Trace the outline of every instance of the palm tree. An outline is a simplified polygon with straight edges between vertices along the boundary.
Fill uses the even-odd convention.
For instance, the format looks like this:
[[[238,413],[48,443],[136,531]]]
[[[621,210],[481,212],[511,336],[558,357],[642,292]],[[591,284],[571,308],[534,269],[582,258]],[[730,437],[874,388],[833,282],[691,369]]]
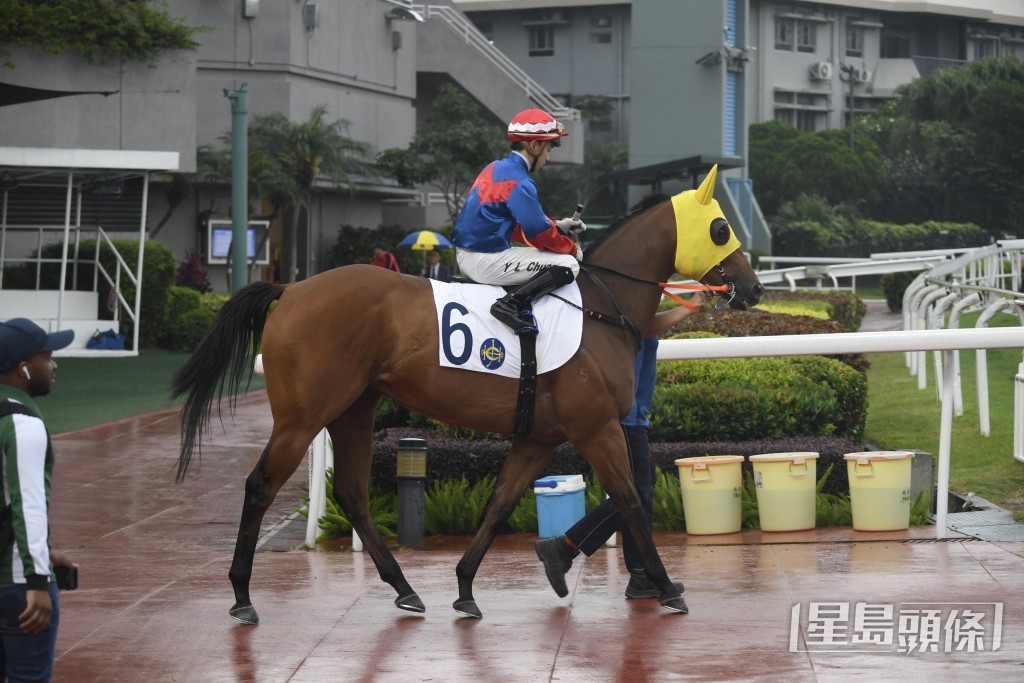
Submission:
[[[312,188],[317,179],[322,178],[341,187],[351,187],[350,174],[364,171],[368,168],[361,158],[369,152],[369,146],[346,136],[347,120],[326,123],[327,105],[321,104],[314,107],[307,122],[296,123],[281,114],[254,117],[249,129],[250,151],[267,166],[261,169],[261,189],[275,209],[280,209],[285,217],[284,231],[283,278],[286,282],[294,282],[297,275],[297,236],[301,211],[308,207]]]

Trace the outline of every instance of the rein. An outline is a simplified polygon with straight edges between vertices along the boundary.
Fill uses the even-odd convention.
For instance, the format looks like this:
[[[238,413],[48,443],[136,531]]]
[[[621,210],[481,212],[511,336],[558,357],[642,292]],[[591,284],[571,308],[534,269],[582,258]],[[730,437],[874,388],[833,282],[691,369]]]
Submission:
[[[724,301],[724,307],[728,305],[736,295],[735,286],[732,282],[725,285],[687,284],[667,282],[659,282],[638,277],[607,267],[595,264],[587,264],[581,263],[580,268],[596,283],[601,283],[595,276],[588,272],[591,269],[603,270],[629,280],[648,285],[662,288],[664,295],[682,305],[694,310],[700,308],[667,290],[676,289],[691,290],[708,292],[717,294],[719,299]],[[600,284],[601,288],[617,307],[617,303],[604,286]],[[724,278],[725,272],[721,264],[716,264],[716,269]],[[715,309],[720,307],[716,304]]]

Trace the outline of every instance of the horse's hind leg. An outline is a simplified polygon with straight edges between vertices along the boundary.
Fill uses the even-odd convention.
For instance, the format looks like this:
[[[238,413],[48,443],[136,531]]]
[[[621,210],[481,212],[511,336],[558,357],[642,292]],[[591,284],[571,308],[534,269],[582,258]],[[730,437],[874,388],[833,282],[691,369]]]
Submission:
[[[372,520],[368,507],[368,485],[372,456],[372,427],[379,395],[367,390],[345,413],[328,426],[334,447],[335,474],[334,479],[334,495],[374,562],[382,580],[391,585],[399,595],[394,602],[399,608],[415,612],[425,612],[425,606],[406,580],[401,569]]]
[[[518,504],[527,488],[539,475],[549,460],[553,451],[553,445],[527,441],[522,438],[516,438],[500,473],[482,523],[470,545],[458,564],[456,571],[459,589],[459,598],[453,605],[456,611],[464,615],[478,618],[483,617],[472,594],[472,584],[484,556],[496,536],[497,527],[507,519]]]
[[[612,423],[576,443],[578,449],[584,454],[610,498],[614,501],[630,531],[639,551],[644,559],[645,574],[660,590],[659,603],[674,612],[687,613],[688,609],[678,590],[669,578],[647,527],[645,514],[633,482],[622,429],[618,423]]]
[[[276,423],[270,439],[254,469],[246,479],[244,504],[233,559],[229,573],[236,601],[229,613],[235,620],[248,624],[255,624],[260,621],[251,601],[249,591],[254,556],[262,520],[280,489],[296,469],[316,433],[309,433],[308,427],[299,426],[290,429],[282,428]]]

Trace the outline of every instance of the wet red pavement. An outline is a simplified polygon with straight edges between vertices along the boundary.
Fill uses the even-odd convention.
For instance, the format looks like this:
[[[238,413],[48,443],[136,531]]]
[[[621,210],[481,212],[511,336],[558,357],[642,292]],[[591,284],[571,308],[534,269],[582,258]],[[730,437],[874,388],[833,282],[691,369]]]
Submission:
[[[718,681],[958,680],[1017,681],[1024,675],[1024,543],[989,543],[962,537],[937,543],[933,528],[869,534],[834,528],[790,534],[751,532],[711,537],[662,534],[655,536],[670,575],[685,582],[690,615],[668,614],[654,600],[628,601],[621,596],[626,580],[618,549],[605,549],[575,566],[569,576],[570,596],[559,600],[550,589],[532,549],[533,536],[502,536],[485,559],[474,586],[484,619],[460,618],[450,606],[457,594],[454,568],[469,539],[432,539],[427,550],[397,553],[407,577],[428,608],[421,616],[396,609],[393,590],[379,580],[368,555],[341,551],[291,551],[302,542],[303,524],[286,521],[302,495],[305,465],[285,488],[264,522],[263,532],[276,531],[256,556],[252,596],[262,622],[256,627],[236,625],[226,614],[233,601],[227,576],[241,505],[243,484],[269,433],[269,409],[261,391],[244,398],[226,434],[215,427],[213,440],[183,485],[173,483],[179,430],[176,410],[153,414],[58,436],[52,526],[56,544],[81,565],[80,589],[63,593],[55,681],[630,681],[695,680]],[[856,603],[891,606],[892,614],[877,627],[895,642],[890,647],[851,643],[869,631],[854,619]],[[898,652],[900,622],[907,637],[928,632],[914,618],[928,608],[941,614],[936,652]],[[823,602],[850,608],[846,619],[836,618],[830,642],[808,614]],[[965,610],[983,614],[980,639],[972,641],[956,629]],[[980,643],[984,652],[965,651],[969,642]],[[991,652],[998,624],[999,648]]]

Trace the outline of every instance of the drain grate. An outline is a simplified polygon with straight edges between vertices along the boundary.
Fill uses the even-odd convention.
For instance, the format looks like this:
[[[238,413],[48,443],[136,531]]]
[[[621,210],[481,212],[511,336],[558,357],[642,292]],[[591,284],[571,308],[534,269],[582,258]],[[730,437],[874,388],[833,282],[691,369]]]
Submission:
[[[990,509],[970,512],[952,513],[947,516],[947,524],[948,528],[984,541],[1024,541],[1024,525],[1015,522],[1010,512],[1002,509]]]

